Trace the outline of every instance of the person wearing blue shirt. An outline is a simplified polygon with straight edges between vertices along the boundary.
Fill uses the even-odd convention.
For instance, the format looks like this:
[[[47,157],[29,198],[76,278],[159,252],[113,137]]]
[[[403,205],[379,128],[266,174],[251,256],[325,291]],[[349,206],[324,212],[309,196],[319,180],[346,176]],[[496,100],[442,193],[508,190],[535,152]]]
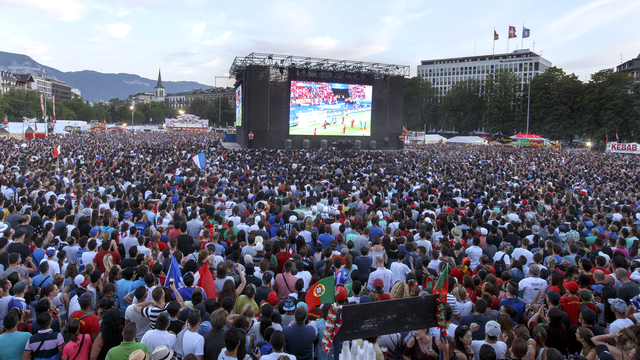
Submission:
[[[32,281],[33,286],[37,289],[42,288],[47,285],[52,283],[54,278],[47,273],[49,269],[49,265],[47,261],[40,263],[39,268],[39,270],[40,274],[33,277],[33,283]]]
[[[378,226],[380,218],[377,215],[373,217],[371,221],[372,225],[370,226],[369,241],[371,242],[375,236],[377,236],[381,239],[382,239],[384,235],[384,231]]]
[[[513,321],[517,322],[519,321],[525,309],[525,305],[522,299],[518,298],[519,289],[518,285],[513,285],[516,283],[509,282],[507,286],[506,298],[499,302],[499,309],[501,309],[503,305],[508,305],[512,307],[517,312],[516,317]]]
[[[131,290],[131,286],[133,283],[132,279],[134,273],[133,268],[129,267],[124,269],[122,273],[124,278],[118,282],[117,291],[117,295],[119,299],[119,310],[122,317],[125,317],[125,312],[129,304],[124,301],[124,299]]]
[[[330,246],[331,241],[335,240],[335,239],[331,234],[331,227],[330,225],[326,225],[324,229],[320,228],[320,234],[318,237],[318,241],[322,244],[322,248],[323,250],[329,246]]]

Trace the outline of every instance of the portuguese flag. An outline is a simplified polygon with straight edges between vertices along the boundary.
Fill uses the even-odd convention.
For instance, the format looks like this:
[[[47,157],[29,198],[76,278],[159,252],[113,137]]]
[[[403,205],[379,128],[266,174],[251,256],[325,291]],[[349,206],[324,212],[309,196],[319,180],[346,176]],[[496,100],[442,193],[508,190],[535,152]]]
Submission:
[[[433,288],[433,294],[441,294],[441,301],[446,304],[449,284],[449,267],[447,266],[441,274],[438,279]]]
[[[329,303],[333,303],[335,299],[335,287],[334,276],[329,276],[322,279],[308,289],[305,299],[309,311],[313,308],[322,304]]]

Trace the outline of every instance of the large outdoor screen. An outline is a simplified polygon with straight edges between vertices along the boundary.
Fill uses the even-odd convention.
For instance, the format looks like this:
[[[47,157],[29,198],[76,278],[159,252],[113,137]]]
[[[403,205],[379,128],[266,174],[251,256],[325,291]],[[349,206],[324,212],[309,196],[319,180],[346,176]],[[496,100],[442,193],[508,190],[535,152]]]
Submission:
[[[351,136],[371,136],[371,112],[372,86],[334,83],[292,81],[290,91],[290,112],[289,135]]]
[[[242,124],[242,85],[239,85],[236,90],[236,101],[235,105],[236,115],[236,126],[241,126]]]

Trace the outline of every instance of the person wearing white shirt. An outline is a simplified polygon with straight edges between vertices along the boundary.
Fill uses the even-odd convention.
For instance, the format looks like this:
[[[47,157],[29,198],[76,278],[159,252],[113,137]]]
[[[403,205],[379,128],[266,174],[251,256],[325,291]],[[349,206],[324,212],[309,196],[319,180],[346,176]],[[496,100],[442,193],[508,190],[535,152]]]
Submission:
[[[181,345],[183,354],[194,354],[198,360],[203,360],[204,354],[204,337],[198,333],[198,329],[201,322],[201,315],[199,311],[193,311],[189,313],[186,326],[188,327],[186,332],[185,332],[182,340],[182,344],[175,344],[177,345]]]
[[[523,279],[519,282],[519,291],[523,291],[523,300],[525,304],[531,304],[533,300],[537,295],[540,290],[540,294],[545,294],[547,287],[547,282],[539,277],[540,273],[540,268],[537,264],[533,264],[529,266],[529,273],[530,277]],[[538,304],[542,305],[542,296],[539,296]]]
[[[378,255],[375,259],[377,270],[373,271],[369,276],[367,283],[367,287],[370,291],[374,291],[374,281],[377,279],[382,279],[383,283],[383,289],[384,293],[388,293],[393,285],[393,273],[389,270],[384,267],[384,260],[382,256]]]
[[[407,265],[403,263],[406,257],[406,252],[402,251],[398,255],[398,261],[391,264],[390,269],[393,275],[393,284],[399,281],[402,282],[406,282],[406,278],[407,274],[416,272],[413,263],[413,257],[409,257],[409,262],[411,266],[411,270]]]
[[[156,347],[163,345],[169,348],[173,348],[175,344],[176,340],[176,335],[168,332],[167,330],[170,324],[170,319],[169,315],[165,312],[160,313],[156,321],[156,329],[147,331],[142,338],[141,343],[145,343],[152,354]]]
[[[523,264],[523,268],[525,275],[528,273],[528,269],[529,265],[533,263],[533,253],[530,252],[527,248],[529,245],[529,239],[525,237],[525,238],[522,239],[522,247],[518,248],[513,251],[512,256],[514,259],[518,259],[522,256],[524,256],[527,260],[526,264]]]
[[[511,264],[511,260],[507,252],[509,249],[509,243],[503,242],[500,247],[500,251],[496,252],[493,257],[494,263],[500,261],[502,258],[508,270]],[[501,273],[497,275],[501,276]]]
[[[480,341],[472,341],[471,348],[474,351],[473,360],[479,360],[480,348],[485,344],[490,346],[495,349],[496,355],[496,359],[501,359],[505,357],[508,348],[505,342],[497,340],[501,332],[501,327],[497,322],[493,321],[488,321],[485,326],[485,339]]]
[[[296,261],[296,266],[297,272],[295,276],[299,279],[302,279],[304,283],[303,287],[303,291],[305,291],[306,292],[309,287],[310,282],[312,277],[311,273],[308,271],[304,271],[304,263],[301,261]]]
[[[480,258],[483,253],[482,249],[479,247],[480,243],[480,238],[476,236],[474,236],[473,241],[473,245],[469,247],[466,251],[467,257],[471,260],[470,268],[473,270],[477,269],[475,268],[480,265]]]
[[[432,249],[432,244],[430,240],[430,235],[427,235],[426,231],[422,230],[420,232],[420,239],[416,241],[417,247],[421,246],[425,247],[426,251],[426,256],[430,256]]]

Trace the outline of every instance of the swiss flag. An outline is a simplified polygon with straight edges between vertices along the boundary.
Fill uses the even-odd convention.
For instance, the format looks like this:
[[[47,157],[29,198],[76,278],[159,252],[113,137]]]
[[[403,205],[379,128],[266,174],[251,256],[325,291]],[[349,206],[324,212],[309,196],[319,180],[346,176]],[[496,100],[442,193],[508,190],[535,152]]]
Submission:
[[[516,33],[516,28],[513,26],[509,26],[509,36],[508,34],[509,39],[518,37],[517,36]]]
[[[217,297],[217,291],[215,285],[214,280],[206,262],[205,262],[194,276],[194,282],[196,286],[198,286],[204,290],[207,299],[213,299]]]
[[[54,153],[54,158],[57,158],[60,154],[61,147],[59,144],[56,148],[55,146],[53,153]]]

